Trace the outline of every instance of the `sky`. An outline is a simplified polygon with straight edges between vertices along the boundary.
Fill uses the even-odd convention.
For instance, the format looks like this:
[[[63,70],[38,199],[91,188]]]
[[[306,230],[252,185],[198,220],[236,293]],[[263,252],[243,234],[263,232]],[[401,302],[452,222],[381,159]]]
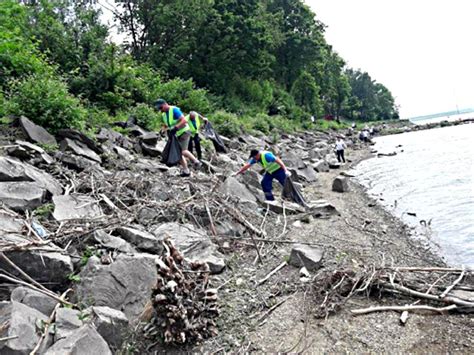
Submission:
[[[348,66],[368,72],[374,80],[383,84],[391,91],[400,107],[401,118],[405,118],[466,108],[474,108],[474,0],[304,0],[316,14],[316,18],[326,25],[326,40],[341,57],[345,59]]]

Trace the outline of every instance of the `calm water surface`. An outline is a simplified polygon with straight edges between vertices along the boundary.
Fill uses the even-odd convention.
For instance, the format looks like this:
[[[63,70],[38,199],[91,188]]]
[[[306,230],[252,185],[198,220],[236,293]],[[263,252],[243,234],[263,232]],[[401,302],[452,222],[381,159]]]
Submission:
[[[380,153],[397,152],[396,156],[373,158],[362,162],[354,169],[360,182],[367,187],[370,194],[379,198],[381,203],[394,214],[423,234],[429,234],[432,241],[439,246],[441,254],[446,258],[447,262],[453,265],[466,265],[474,267],[474,124],[456,126],[375,138],[375,149]],[[423,220],[429,225],[425,228]],[[416,212],[416,216],[408,215]]]

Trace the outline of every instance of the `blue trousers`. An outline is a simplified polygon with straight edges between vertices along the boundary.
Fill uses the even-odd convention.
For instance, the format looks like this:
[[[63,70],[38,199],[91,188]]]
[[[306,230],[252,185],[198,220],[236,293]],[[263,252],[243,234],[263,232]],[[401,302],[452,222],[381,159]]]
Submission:
[[[275,173],[271,174],[267,172],[265,173],[261,183],[262,188],[265,195],[266,200],[273,201],[274,197],[272,193],[272,185],[273,179],[277,179],[279,183],[280,183],[283,187],[286,179],[286,175],[283,169],[279,168]]]

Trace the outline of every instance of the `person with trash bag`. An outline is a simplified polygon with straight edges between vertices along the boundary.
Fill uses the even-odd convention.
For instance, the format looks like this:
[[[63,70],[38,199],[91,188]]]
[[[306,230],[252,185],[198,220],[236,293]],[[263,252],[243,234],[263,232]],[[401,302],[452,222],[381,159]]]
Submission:
[[[155,103],[155,108],[163,113],[162,114],[163,127],[168,131],[170,142],[174,136],[178,141],[181,148],[181,159],[180,163],[182,168],[181,175],[183,177],[191,176],[186,158],[190,159],[194,164],[196,168],[200,168],[202,164],[188,149],[191,132],[189,125],[179,107],[169,105],[164,99],[158,99]]]
[[[281,159],[275,156],[272,152],[261,150],[252,149],[248,161],[234,176],[236,176],[243,173],[250,168],[253,164],[260,163],[266,171],[261,182],[261,184],[266,200],[273,201],[274,197],[272,191],[272,184],[274,178],[284,187],[287,176],[288,178],[291,174]]]
[[[208,122],[208,119],[205,117],[194,111],[191,111],[185,118],[188,123],[189,127],[190,127],[191,137],[189,141],[188,149],[190,153],[193,153],[193,147],[197,148],[196,149],[197,157],[200,162],[202,159],[202,151],[201,149],[199,132],[201,125],[201,120],[203,121],[205,126]]]

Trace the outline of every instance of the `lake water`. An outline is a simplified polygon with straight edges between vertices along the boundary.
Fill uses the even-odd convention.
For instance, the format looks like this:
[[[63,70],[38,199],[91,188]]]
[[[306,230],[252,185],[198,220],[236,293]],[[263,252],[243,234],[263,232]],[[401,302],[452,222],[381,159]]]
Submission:
[[[439,251],[449,264],[474,267],[474,124],[461,125],[375,138],[375,149],[380,153],[398,153],[393,156],[368,159],[360,163],[354,171],[360,183],[367,187],[369,194],[377,198],[387,209],[413,227],[416,235],[429,235],[430,240],[439,247]],[[416,216],[410,215],[416,212]]]

